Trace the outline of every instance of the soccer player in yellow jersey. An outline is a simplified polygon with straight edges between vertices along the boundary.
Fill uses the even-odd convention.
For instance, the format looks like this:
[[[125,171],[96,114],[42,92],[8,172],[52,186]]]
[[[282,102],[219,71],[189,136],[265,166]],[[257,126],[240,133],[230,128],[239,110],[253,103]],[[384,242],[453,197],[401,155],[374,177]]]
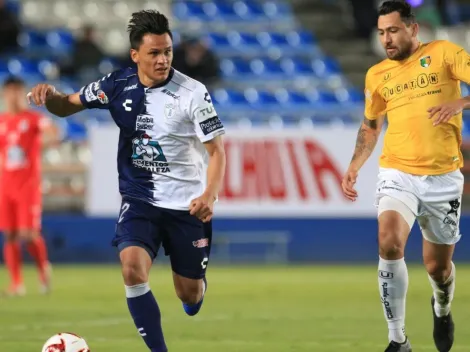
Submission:
[[[388,126],[385,136],[376,193],[376,204],[378,208],[378,223],[379,257],[378,276],[380,296],[389,330],[389,344],[385,352],[411,352],[411,345],[405,333],[405,306],[408,283],[408,273],[404,258],[405,246],[412,226],[416,219],[423,234],[423,258],[433,291],[431,303],[434,322],[433,338],[438,352],[450,352],[454,339],[454,324],[450,310],[455,288],[455,267],[452,260],[455,245],[460,239],[459,225],[461,197],[464,179],[460,169],[464,162],[460,151],[462,118],[462,110],[470,107],[470,97],[461,98],[460,81],[470,82],[470,56],[460,47],[447,41],[420,42],[417,37],[419,28],[410,6],[403,1],[385,1],[379,9],[378,34],[389,58],[368,69],[366,77],[366,87],[365,118],[359,130],[354,154],[348,170],[343,180],[343,190],[346,196],[353,201],[358,197],[354,187],[359,170],[371,154],[379,137],[385,116],[388,120]]]

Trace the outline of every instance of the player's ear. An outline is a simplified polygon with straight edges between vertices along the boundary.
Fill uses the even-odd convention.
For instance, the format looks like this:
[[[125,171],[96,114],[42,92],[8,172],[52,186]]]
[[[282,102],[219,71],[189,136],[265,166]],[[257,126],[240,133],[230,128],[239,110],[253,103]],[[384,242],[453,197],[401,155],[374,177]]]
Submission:
[[[418,36],[419,28],[419,27],[418,23],[413,23],[412,26],[412,33],[413,37],[417,37]]]
[[[133,62],[137,64],[139,60],[138,59],[138,52],[134,49],[130,49],[130,55]]]

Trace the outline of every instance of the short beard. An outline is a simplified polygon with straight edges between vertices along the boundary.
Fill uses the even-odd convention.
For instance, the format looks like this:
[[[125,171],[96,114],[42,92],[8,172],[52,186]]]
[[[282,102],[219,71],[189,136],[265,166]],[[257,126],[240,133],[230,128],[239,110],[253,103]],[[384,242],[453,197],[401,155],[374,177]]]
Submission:
[[[397,61],[401,61],[406,59],[411,56],[411,50],[412,46],[410,42],[410,45],[402,50],[403,51],[398,51],[396,55],[392,57],[391,57],[387,55],[390,60]]]

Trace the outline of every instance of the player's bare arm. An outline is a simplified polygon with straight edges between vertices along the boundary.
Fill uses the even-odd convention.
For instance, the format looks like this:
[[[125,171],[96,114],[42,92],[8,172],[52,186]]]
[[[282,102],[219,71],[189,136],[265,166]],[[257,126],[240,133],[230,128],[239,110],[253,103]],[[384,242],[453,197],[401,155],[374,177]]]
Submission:
[[[209,160],[207,174],[207,186],[205,192],[199,197],[193,200],[190,205],[190,214],[196,216],[204,222],[207,222],[211,220],[213,213],[213,205],[217,197],[222,184],[225,170],[226,159],[222,135],[217,137],[205,143],[204,144],[209,156]]]
[[[45,106],[49,112],[59,117],[66,117],[72,115],[85,109],[80,100],[79,93],[76,93],[68,95],[58,91],[54,86],[47,84],[40,84],[35,86],[27,96],[29,103],[33,103],[38,106]]]
[[[358,131],[354,153],[349,167],[343,179],[342,184],[343,191],[346,197],[352,201],[355,201],[358,195],[354,187],[357,177],[358,172],[360,169],[370,156],[376,145],[383,125],[384,117],[380,117],[372,121],[365,117]]]
[[[460,99],[445,103],[428,109],[429,118],[433,120],[433,125],[436,126],[442,123],[446,123],[453,117],[459,114],[466,109],[470,109],[470,96],[467,96]]]

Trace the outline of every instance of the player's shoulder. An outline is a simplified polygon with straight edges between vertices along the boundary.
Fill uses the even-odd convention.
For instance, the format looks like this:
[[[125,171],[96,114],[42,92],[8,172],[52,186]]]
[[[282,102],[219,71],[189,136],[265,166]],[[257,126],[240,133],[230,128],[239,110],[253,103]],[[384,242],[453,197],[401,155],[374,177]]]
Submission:
[[[373,86],[377,87],[384,79],[384,75],[386,75],[393,67],[393,63],[391,63],[389,59],[384,59],[369,68],[366,73],[366,85],[370,87]]]
[[[460,48],[462,47],[448,40],[434,40],[427,43],[423,44],[425,46],[425,50],[437,50],[444,51],[449,49]]]
[[[117,88],[121,86],[124,88],[128,83],[137,82],[138,80],[137,73],[137,69],[130,67],[120,69],[104,76],[97,82],[102,85],[106,84],[110,87]]]
[[[177,70],[173,69],[173,75],[171,81],[174,85],[175,84],[180,87],[181,90],[185,90],[186,91],[188,95],[192,95],[194,92],[198,92],[202,91],[206,92],[207,90],[206,86],[202,83],[188,76]]]

